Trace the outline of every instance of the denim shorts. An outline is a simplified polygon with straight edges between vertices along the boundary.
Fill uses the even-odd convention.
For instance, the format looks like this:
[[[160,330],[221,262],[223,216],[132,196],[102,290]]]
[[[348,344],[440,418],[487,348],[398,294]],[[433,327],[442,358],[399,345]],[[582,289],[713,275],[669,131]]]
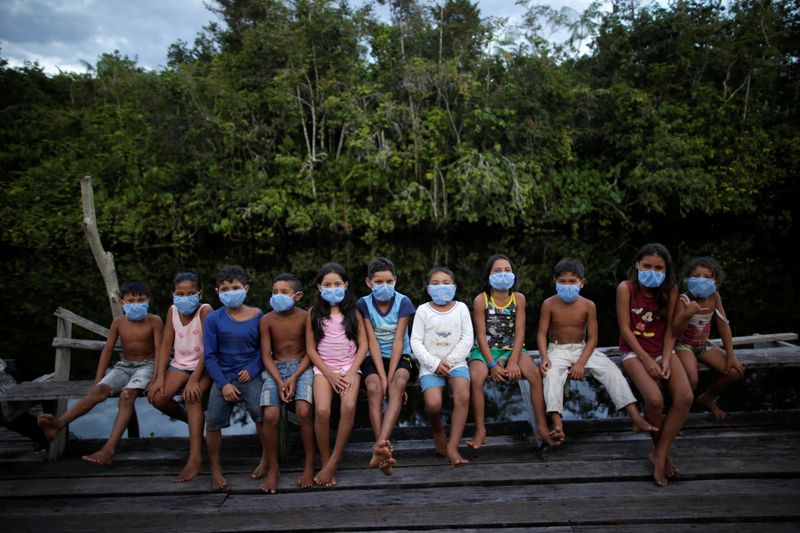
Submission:
[[[262,407],[271,406],[279,406],[281,402],[278,385],[268,372],[265,370],[262,372],[263,384],[260,397],[260,404]],[[310,367],[297,378],[293,400],[303,400],[313,405],[313,372]],[[281,378],[284,382],[296,371],[302,360],[288,360],[286,361],[274,361],[277,367]]]
[[[449,378],[442,377],[436,374],[430,374],[419,377],[419,383],[422,391],[435,387],[445,387],[447,379],[458,378],[465,379],[469,384],[470,380],[469,369],[466,367],[459,367],[451,370]]]
[[[215,431],[230,426],[230,418],[234,407],[237,402],[229,402],[225,400],[220,389],[216,386],[212,385],[206,415],[206,430]],[[262,411],[259,403],[259,399],[262,386],[262,380],[259,375],[246,383],[241,383],[237,380],[230,382],[240,390],[240,401],[244,401],[248,412],[253,421],[258,423],[262,421]]]

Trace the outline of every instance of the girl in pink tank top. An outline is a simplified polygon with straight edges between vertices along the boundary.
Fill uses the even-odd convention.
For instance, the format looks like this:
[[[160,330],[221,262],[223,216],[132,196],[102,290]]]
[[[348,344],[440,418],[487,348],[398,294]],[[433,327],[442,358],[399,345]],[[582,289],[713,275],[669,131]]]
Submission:
[[[642,396],[646,420],[661,431],[652,435],[656,449],[648,455],[653,467],[653,480],[660,486],[665,486],[679,472],[668,453],[672,442],[679,434],[693,401],[692,389],[686,372],[679,358],[673,354],[674,338],[671,328],[672,314],[678,294],[674,278],[671,256],[663,245],[653,243],[644,246],[635,257],[632,279],[621,282],[617,289],[617,315],[620,332],[620,350],[623,355],[623,368]],[[663,380],[673,399],[665,417],[662,412],[665,404],[660,384]]]
[[[316,421],[315,432],[323,467],[314,478],[315,483],[325,486],[334,486],[337,482],[335,476],[353,425],[360,378],[358,372],[367,352],[367,340],[362,318],[356,307],[356,299],[349,286],[349,277],[343,267],[336,263],[327,263],[321,268],[316,278],[317,292],[306,322],[306,347],[308,356],[314,366],[314,381],[313,390]],[[330,450],[329,416],[333,393],[341,397],[340,418],[334,448]]]
[[[153,380],[148,390],[148,400],[157,408],[168,416],[187,422],[189,427],[190,449],[187,463],[174,481],[181,482],[192,480],[200,472],[204,417],[202,398],[210,389],[211,379],[205,371],[203,356],[203,321],[211,310],[211,305],[199,303],[202,293],[199,276],[191,270],[177,273],[173,282],[173,305],[169,308],[161,344],[156,357],[156,368]],[[172,398],[182,391],[185,402],[185,409]],[[170,353],[175,357],[170,359]]]

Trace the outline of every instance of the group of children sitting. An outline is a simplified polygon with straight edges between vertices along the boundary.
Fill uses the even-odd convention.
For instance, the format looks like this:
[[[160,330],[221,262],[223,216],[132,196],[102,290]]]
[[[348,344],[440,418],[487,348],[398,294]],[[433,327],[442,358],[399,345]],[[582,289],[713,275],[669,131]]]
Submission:
[[[370,262],[366,282],[371,294],[357,299],[347,271],[336,262],[323,265],[316,277],[313,303],[309,312],[295,306],[305,294],[299,277],[283,273],[273,280],[269,314],[245,304],[249,287],[247,274],[238,265],[221,269],[215,282],[221,307],[215,310],[201,302],[203,293],[199,277],[191,271],[177,273],[165,328],[158,316],[148,313],[149,289],[141,282],[126,282],[120,290],[125,315],[114,320],[99,362],[93,388],[61,417],[44,414],[37,421],[52,441],[64,427],[112,395],[119,395],[118,413],[108,440],[100,450],[83,458],[91,463],[110,464],[133,411],[135,398],[145,391],[151,403],[170,417],[188,422],[190,456],[175,482],[191,481],[200,471],[204,424],[213,491],[227,487],[220,462],[221,429],[228,426],[234,405],[242,401],[256,425],[263,452],[252,478],[264,478],[261,491],[274,494],[278,487],[278,427],[282,403],[294,402],[305,453],[304,471],[297,482],[298,487],[333,486],[353,426],[359,388],[363,380],[375,442],[369,464],[391,476],[397,463],[390,439],[406,396],[407,383],[418,378],[437,453],[457,467],[469,463],[458,451],[471,402],[476,433],[465,444],[477,450],[486,440],[483,387],[488,377],[499,384],[528,380],[538,437],[545,445],[558,446],[565,440],[561,416],[566,378],[582,379],[588,371],[607,389],[617,409],[625,409],[636,431],[650,432],[655,446],[650,456],[656,483],[663,486],[678,473],[667,452],[681,428],[694,399],[699,359],[721,375],[696,401],[721,420],[725,415],[714,402],[716,396],[745,372],[733,355],[731,332],[717,291],[723,272],[712,258],[694,260],[686,275],[687,292],[679,296],[670,255],[661,244],[649,244],[636,255],[631,276],[616,289],[622,366],[642,396],[645,417],[641,416],[630,387],[618,367],[597,348],[597,317],[594,303],[579,294],[586,281],[582,262],[571,258],[561,259],[554,269],[554,294],[542,303],[537,338],[542,363],[538,366],[525,350],[526,302],[510,259],[503,254],[489,257],[483,275],[483,291],[474,298],[472,317],[465,303],[456,300],[456,277],[448,267],[436,266],[426,276],[429,301],[415,308],[411,300],[396,290],[398,280],[393,262],[381,257]],[[452,401],[449,437],[441,420],[444,386],[450,386]],[[331,405],[334,394],[340,398],[340,413],[333,449],[330,442]],[[724,349],[708,344],[711,322],[716,315]],[[121,342],[121,360],[106,374],[117,339]],[[673,400],[665,416],[661,382],[665,383]],[[315,448],[320,453],[321,469],[314,472]],[[173,399],[183,391],[184,406]]]

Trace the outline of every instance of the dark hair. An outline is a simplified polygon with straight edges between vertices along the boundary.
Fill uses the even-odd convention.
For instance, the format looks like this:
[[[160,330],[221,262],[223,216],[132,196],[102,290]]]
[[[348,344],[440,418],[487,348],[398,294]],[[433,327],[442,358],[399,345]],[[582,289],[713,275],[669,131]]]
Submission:
[[[488,259],[483,270],[482,282],[483,282],[482,290],[488,294],[491,294],[492,288],[489,282],[489,277],[495,262],[499,260],[505,260],[509,262],[512,272],[516,273],[516,270],[512,261],[505,254],[495,254]],[[507,290],[510,295],[518,286],[518,280],[515,275],[514,283],[510,289]]]
[[[200,279],[199,275],[195,272],[190,270],[181,271],[176,274],[173,280],[173,288],[183,281],[189,281],[195,284],[199,290],[202,288]]]
[[[273,278],[273,284],[280,281],[283,281],[291,283],[295,291],[296,292],[300,292],[303,290],[302,283],[300,279],[297,275],[290,273],[283,273]]]
[[[126,294],[141,294],[145,295],[149,297],[151,293],[149,287],[144,282],[133,280],[128,280],[123,283],[120,289],[120,298],[124,298]]]
[[[231,281],[238,280],[244,285],[248,285],[248,279],[247,275],[241,266],[235,265],[231,266],[224,266],[219,272],[216,279],[216,285],[219,286],[225,281]]]
[[[584,279],[585,277],[584,265],[576,258],[567,257],[561,259],[555,266],[553,271],[556,278],[563,273],[567,272],[576,274],[580,279]]]
[[[658,243],[649,243],[642,247],[635,256],[634,264],[631,271],[630,276],[637,291],[642,289],[638,279],[638,273],[636,265],[644,256],[658,256],[665,260],[665,279],[661,286],[652,290],[661,312],[665,311],[668,304],[670,291],[675,285],[675,280],[673,264],[671,256],[665,246]]]
[[[389,259],[382,257],[371,260],[368,266],[368,277],[371,279],[375,273],[385,271],[391,272],[393,276],[396,276],[395,267],[393,263]]]
[[[714,258],[706,256],[697,258],[691,261],[686,268],[685,273],[686,278],[690,277],[693,270],[698,267],[705,267],[712,271],[715,281],[719,284],[721,284],[725,277],[725,273],[721,266]]]
[[[432,276],[438,272],[442,272],[450,276],[454,284],[455,282],[455,276],[452,270],[447,267],[443,266],[434,266],[428,273],[426,279],[427,284],[429,284]]]
[[[356,299],[350,287],[350,279],[344,267],[337,263],[333,262],[322,265],[315,279],[315,285],[320,285],[324,277],[330,273],[338,274],[347,285],[343,301],[338,304],[344,319],[345,333],[347,338],[354,341],[358,340],[358,331],[356,311]],[[324,337],[323,322],[331,315],[331,305],[321,297],[321,292],[317,289],[311,309],[311,320],[314,337],[317,343]]]

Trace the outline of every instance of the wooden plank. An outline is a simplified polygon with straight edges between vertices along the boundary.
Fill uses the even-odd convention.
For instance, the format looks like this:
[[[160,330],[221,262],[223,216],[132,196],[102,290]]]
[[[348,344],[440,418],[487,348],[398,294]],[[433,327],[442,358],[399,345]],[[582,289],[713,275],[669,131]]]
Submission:
[[[61,336],[57,336],[52,341],[51,346],[55,348],[67,348],[94,351],[102,351],[107,341],[80,339],[66,338]],[[117,352],[121,351],[121,346],[119,342],[117,342],[113,350]]]
[[[54,382],[69,382],[70,378],[71,354],[69,348],[57,348],[55,355],[54,378]],[[53,441],[49,444],[49,460],[56,460],[63,452],[65,448],[68,434],[68,426],[61,430]],[[72,324],[64,318],[57,318],[57,337],[71,338],[72,330]],[[67,411],[67,398],[62,398],[57,400],[56,409],[54,414],[57,418],[62,416]]]
[[[109,334],[109,329],[87,319],[65,308],[59,307],[54,314],[57,317],[68,321],[87,330],[97,334],[107,339]]]
[[[25,401],[48,400],[57,400],[81,398],[86,394],[93,384],[93,380],[80,380],[78,381],[58,381],[36,382],[23,382],[0,393],[0,401]]]

